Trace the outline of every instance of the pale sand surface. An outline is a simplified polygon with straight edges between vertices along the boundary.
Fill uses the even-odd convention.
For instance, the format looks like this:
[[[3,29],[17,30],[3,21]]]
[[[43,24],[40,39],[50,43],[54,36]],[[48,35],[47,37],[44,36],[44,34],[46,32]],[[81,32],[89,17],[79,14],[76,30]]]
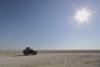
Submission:
[[[0,67],[100,67],[100,54],[98,53],[43,53],[45,54],[40,53],[34,56],[29,56],[15,55],[3,56],[5,55],[1,56],[0,57]]]

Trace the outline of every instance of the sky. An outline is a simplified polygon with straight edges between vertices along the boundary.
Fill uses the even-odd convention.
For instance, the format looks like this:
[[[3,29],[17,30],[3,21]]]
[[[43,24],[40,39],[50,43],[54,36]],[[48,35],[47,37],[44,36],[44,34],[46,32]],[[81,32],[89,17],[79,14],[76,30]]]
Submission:
[[[33,49],[46,50],[44,49],[57,50],[55,49],[60,50],[79,50],[100,49],[100,10],[100,0],[0,0],[0,49],[22,49],[28,46],[32,47]],[[77,21],[73,18],[77,10],[82,8],[87,8],[91,13],[91,17],[90,15],[89,20],[87,23],[81,24],[81,25],[77,23]]]

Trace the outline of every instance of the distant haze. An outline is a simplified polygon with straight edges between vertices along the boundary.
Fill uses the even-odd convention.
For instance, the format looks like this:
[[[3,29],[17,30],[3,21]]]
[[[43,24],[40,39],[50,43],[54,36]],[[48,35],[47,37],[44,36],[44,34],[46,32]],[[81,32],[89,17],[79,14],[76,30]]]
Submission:
[[[91,49],[100,49],[100,0],[0,0],[0,49],[22,49],[26,47],[27,45],[32,47],[34,49],[54,49],[52,50],[59,49],[63,50],[72,49],[86,49],[84,50]],[[80,8],[84,8],[84,7],[91,11],[92,14],[90,18],[89,19],[88,23],[81,25],[77,24],[77,22],[73,17],[75,14],[77,9]]]

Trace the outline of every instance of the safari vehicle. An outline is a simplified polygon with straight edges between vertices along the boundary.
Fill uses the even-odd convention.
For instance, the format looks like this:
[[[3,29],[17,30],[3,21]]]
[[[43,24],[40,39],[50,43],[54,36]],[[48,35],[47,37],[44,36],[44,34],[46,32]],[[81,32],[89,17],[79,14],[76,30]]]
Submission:
[[[32,49],[33,48],[27,47],[23,50],[23,53],[25,56],[30,55],[36,55],[37,53],[37,51]]]

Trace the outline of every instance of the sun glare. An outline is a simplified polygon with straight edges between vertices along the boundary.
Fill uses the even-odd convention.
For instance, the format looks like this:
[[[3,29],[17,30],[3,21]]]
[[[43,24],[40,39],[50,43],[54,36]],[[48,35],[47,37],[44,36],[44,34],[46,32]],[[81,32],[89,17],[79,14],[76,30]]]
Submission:
[[[75,17],[75,19],[79,22],[77,23],[82,23],[86,22],[91,14],[90,15],[90,11],[89,13],[85,8],[83,9],[77,10]]]

